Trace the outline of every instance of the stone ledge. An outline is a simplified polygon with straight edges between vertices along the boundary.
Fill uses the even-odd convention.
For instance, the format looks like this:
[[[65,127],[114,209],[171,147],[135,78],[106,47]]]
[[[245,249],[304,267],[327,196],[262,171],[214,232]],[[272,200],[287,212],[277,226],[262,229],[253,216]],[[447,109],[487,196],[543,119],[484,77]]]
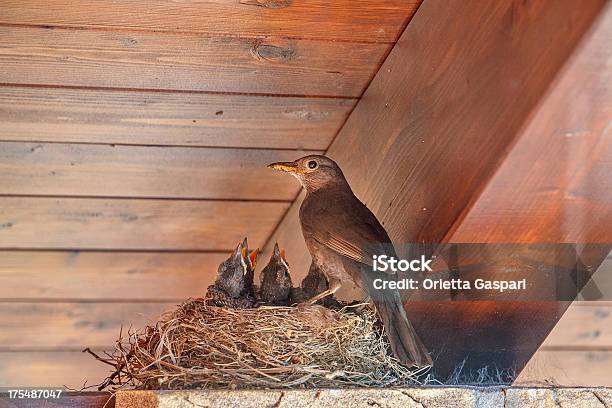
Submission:
[[[221,407],[258,408],[262,407],[279,408],[334,408],[343,407],[362,408],[383,407],[422,408],[453,407],[503,408],[524,407],[612,408],[612,388],[577,388],[461,387],[422,387],[420,388],[351,389],[281,390],[242,390],[180,391],[119,391],[116,396],[116,408],[204,408]]]

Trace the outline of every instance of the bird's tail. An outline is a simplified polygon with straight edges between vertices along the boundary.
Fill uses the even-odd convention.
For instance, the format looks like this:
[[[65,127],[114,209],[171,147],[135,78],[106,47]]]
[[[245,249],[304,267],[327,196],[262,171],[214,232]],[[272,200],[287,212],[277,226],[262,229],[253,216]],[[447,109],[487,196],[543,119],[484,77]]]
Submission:
[[[383,322],[385,331],[390,343],[394,355],[404,364],[408,366],[414,365],[420,367],[428,366],[432,365],[432,360],[426,348],[415,331],[412,325],[407,318],[404,308],[397,293],[390,294],[382,299],[374,300],[378,312]]]

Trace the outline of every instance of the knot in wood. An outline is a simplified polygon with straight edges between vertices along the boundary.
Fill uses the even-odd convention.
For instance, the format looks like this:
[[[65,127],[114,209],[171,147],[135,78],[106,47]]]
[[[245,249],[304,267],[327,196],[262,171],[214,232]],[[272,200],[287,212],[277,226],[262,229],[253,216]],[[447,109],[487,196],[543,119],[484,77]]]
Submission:
[[[249,5],[267,8],[272,9],[279,9],[288,7],[292,4],[292,0],[240,0],[240,4]]]
[[[295,58],[297,53],[293,48],[288,46],[286,47],[269,44],[257,43],[251,48],[251,54],[256,58],[260,60],[274,61],[279,62],[286,62],[291,60]]]

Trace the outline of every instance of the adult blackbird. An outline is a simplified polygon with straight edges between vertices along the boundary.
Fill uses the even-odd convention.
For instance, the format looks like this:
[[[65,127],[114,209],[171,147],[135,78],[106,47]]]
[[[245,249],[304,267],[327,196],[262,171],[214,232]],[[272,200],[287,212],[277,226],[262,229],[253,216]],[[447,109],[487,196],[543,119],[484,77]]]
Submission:
[[[290,173],[297,178],[306,190],[306,196],[301,206],[299,215],[304,238],[314,264],[327,277],[329,288],[311,299],[311,303],[336,292],[344,281],[353,280],[355,284],[367,292],[374,302],[382,321],[393,352],[400,361],[407,365],[425,366],[433,364],[431,358],[406,316],[398,291],[389,289],[374,289],[373,283],[374,279],[393,280],[393,272],[381,272],[373,270],[373,255],[384,255],[397,257],[389,236],[373,214],[353,193],[340,168],[335,162],[327,157],[318,155],[310,155],[292,162],[282,162],[272,163],[267,167]]]
[[[275,244],[272,256],[269,262],[262,271],[260,277],[260,290],[259,288],[260,299],[267,304],[274,305],[287,305],[291,290],[292,283],[291,280],[289,266],[284,256],[284,252],[279,249],[278,244]]]

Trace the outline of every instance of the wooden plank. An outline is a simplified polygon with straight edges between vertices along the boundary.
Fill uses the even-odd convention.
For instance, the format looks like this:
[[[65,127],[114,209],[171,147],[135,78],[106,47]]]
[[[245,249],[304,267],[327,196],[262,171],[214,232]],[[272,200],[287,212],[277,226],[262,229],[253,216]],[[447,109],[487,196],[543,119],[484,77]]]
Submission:
[[[247,149],[192,148],[174,147],[106,145],[57,144],[9,142],[0,142],[0,191],[4,194],[87,196],[122,197],[162,197],[204,199],[279,200],[292,201],[299,190],[299,186],[292,180],[267,168],[267,164],[296,157],[294,151]]]
[[[223,0],[188,2],[170,2],[158,0],[141,1],[131,0],[114,1],[111,8],[92,0],[82,0],[69,5],[59,0],[51,0],[43,7],[35,1],[3,1],[0,5],[0,22],[10,24],[56,25],[72,27],[119,28],[142,30],[191,32],[242,37],[248,36],[314,38],[332,40],[394,42],[405,24],[420,4],[420,0],[390,0],[380,3],[364,0],[337,0],[332,3],[313,0],[290,1],[254,0],[229,1]]]
[[[4,140],[136,144],[232,147],[244,147],[325,150],[355,103],[353,99],[282,97],[161,92],[111,91],[74,89],[14,87],[0,87],[0,138]]]
[[[1,251],[0,258],[0,301],[8,299],[80,299],[89,301],[98,299],[119,300],[151,300],[160,301],[185,299],[189,297],[203,296],[207,288],[215,279],[218,266],[230,253],[124,253],[53,251]]]
[[[595,387],[612,387],[612,376],[610,376],[610,368],[612,364],[612,351],[593,351],[567,350],[565,351],[539,351],[527,365],[513,384],[518,386],[549,385]]]
[[[112,368],[79,351],[57,352],[42,352],[31,351],[27,352],[0,352],[0,383],[5,387],[25,388],[30,387],[69,387],[73,389],[80,389],[85,385],[93,385],[101,383],[106,376],[110,375]]]
[[[64,349],[80,351],[86,347],[94,349],[113,349],[122,328],[124,332],[143,328],[146,324],[155,322],[161,313],[175,308],[176,303],[44,303],[8,302],[0,306],[0,350],[5,351],[34,350],[51,350]]]
[[[0,26],[0,83],[148,89],[278,94],[293,95],[314,95],[359,97],[389,49],[389,45],[305,40],[299,39],[207,38],[169,33],[164,35],[146,32],[123,32],[11,27]]]
[[[0,248],[25,248],[155,250],[159,249],[172,250],[226,251],[231,249],[246,236],[253,247],[262,246],[279,218],[287,208],[287,203],[203,201],[49,198],[14,197],[0,197]]]

